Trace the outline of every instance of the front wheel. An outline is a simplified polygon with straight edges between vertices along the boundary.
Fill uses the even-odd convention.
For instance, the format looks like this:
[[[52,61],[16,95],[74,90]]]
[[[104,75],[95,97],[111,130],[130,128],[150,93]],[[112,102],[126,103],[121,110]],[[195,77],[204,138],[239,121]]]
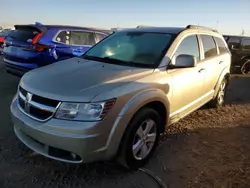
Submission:
[[[131,121],[126,131],[121,143],[119,156],[117,161],[122,165],[128,168],[137,168],[144,165],[150,157],[155,149],[158,143],[159,139],[161,122],[161,119],[159,115],[155,110],[148,108],[144,108],[137,113]]]
[[[250,74],[250,60],[246,60],[246,62],[242,65],[241,69],[241,73],[244,74]]]

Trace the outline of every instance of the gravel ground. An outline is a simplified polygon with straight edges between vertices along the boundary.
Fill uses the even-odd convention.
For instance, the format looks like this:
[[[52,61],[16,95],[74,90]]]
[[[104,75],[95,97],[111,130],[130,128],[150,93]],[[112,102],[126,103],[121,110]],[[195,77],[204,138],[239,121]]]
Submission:
[[[229,188],[233,187],[242,188],[250,187],[250,144],[250,102],[250,77],[242,77],[234,76],[228,89],[227,101],[227,105],[220,109],[208,109],[204,108],[193,113],[168,129],[153,157],[145,167],[153,172],[170,188],[181,188],[186,187],[195,188],[208,187]],[[140,171],[124,171],[114,164],[102,163],[83,165],[70,165],[48,159],[34,153],[23,145],[15,136],[13,132],[13,126],[10,120],[9,105],[14,94],[15,94],[18,82],[18,78],[6,74],[0,64],[0,176],[0,187],[17,188],[24,187],[33,188],[54,188],[83,187],[89,188],[102,187],[131,188],[135,187],[148,188],[160,187],[150,177]]]

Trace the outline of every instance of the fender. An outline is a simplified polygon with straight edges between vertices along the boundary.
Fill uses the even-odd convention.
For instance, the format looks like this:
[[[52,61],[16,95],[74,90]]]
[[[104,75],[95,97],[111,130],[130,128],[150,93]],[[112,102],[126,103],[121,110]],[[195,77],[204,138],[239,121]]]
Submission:
[[[136,113],[137,112],[144,106],[150,103],[151,102],[155,102],[157,101],[163,103],[166,109],[167,113],[167,121],[168,123],[169,115],[169,102],[168,100],[165,92],[159,89],[149,89],[141,92],[133,96],[126,104],[122,109],[119,114],[115,121],[107,142],[106,147],[108,150],[106,151],[107,157],[114,156],[117,152],[120,145],[120,143],[128,125],[130,121]]]
[[[226,77],[224,76],[230,75],[229,67],[227,66],[225,67],[224,68],[221,72],[220,76],[219,76],[215,86],[214,98],[215,98],[218,92],[220,85],[221,81]],[[228,80],[229,82],[229,79]]]

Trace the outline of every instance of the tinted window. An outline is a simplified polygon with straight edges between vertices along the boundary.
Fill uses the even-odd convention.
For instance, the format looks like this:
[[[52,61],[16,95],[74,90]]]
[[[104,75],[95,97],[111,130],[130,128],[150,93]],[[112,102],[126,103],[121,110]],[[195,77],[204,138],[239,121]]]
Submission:
[[[71,31],[71,33],[70,44],[75,45],[94,45],[95,43],[95,41],[94,34],[90,32],[76,31]]]
[[[242,48],[245,50],[250,50],[250,39],[243,39],[242,44]]]
[[[240,42],[241,44],[240,38],[232,37],[230,37],[228,41],[228,44],[231,49],[240,49]]]
[[[58,42],[69,44],[70,38],[70,31],[61,31],[57,36],[55,40]]]
[[[175,51],[175,55],[176,57],[183,54],[187,55],[191,55],[197,58],[197,61],[201,60],[200,59],[200,55],[198,43],[196,34],[191,36],[189,36],[184,39],[179,46],[176,52]]]
[[[0,32],[0,37],[4,37],[8,36],[11,32],[13,30],[4,30]]]
[[[205,35],[201,35],[202,43],[203,43],[204,53],[205,58],[209,58],[213,57],[217,55],[217,50],[214,40],[212,36]]]
[[[84,58],[88,59],[95,58],[100,61],[109,63],[120,64],[127,66],[154,67],[157,66],[159,61],[163,54],[169,46],[172,40],[172,35],[169,34],[159,33],[135,32],[118,32],[113,34],[93,47],[85,53]]]
[[[34,29],[30,28],[20,28],[16,30],[15,30],[8,36],[8,40],[13,40],[23,42],[32,42],[32,40],[39,32]]]
[[[226,36],[224,36],[225,41],[227,41],[228,37]]]
[[[106,37],[106,35],[98,33],[96,33],[97,42],[101,41],[102,39]]]
[[[215,39],[219,49],[219,53],[221,54],[227,52],[227,48],[223,40],[219,38],[215,37],[214,39]]]

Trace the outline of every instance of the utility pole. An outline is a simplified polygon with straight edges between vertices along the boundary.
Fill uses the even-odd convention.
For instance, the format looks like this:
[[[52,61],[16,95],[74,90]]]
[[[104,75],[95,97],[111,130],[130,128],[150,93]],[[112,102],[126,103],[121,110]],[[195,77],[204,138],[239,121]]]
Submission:
[[[244,36],[245,32],[244,29],[242,29],[241,34],[241,36]]]

